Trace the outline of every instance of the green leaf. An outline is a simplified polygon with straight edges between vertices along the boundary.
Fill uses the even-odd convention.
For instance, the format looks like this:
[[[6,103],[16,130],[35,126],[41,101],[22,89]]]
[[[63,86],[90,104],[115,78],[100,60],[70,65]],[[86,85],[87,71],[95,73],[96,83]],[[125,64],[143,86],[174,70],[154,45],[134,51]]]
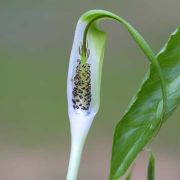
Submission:
[[[152,152],[151,151],[148,165],[148,169],[147,180],[155,180],[155,158]]]
[[[116,180],[120,178],[126,171],[135,159],[139,153],[145,146],[157,133],[160,127],[161,123],[165,121],[169,116],[176,108],[180,102],[180,26],[178,29],[172,34],[164,48],[160,52],[157,56],[157,59],[161,67],[166,84],[167,96],[167,105],[165,114],[162,120],[160,115],[163,107],[161,90],[160,81],[156,68],[151,63],[149,71],[146,75],[142,85],[139,90],[137,94],[133,99],[127,111],[117,125],[114,134],[112,155],[110,175],[109,180]]]
[[[132,172],[133,171],[130,171],[125,180],[131,180]]]

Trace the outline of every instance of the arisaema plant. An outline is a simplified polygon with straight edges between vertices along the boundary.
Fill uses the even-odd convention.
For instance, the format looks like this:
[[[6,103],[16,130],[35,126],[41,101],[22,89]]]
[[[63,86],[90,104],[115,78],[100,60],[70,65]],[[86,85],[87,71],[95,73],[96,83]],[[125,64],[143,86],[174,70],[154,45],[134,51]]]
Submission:
[[[159,131],[162,125],[173,112],[180,102],[180,26],[173,32],[165,45],[156,56],[149,45],[135,28],[122,18],[117,15],[107,11],[101,10],[91,10],[81,16],[77,24],[73,45],[70,58],[68,77],[67,93],[68,97],[68,109],[71,131],[71,150],[69,166],[67,176],[67,180],[76,180],[78,172],[83,147],[92,122],[100,106],[100,94],[101,76],[106,38],[106,34],[98,28],[98,21],[107,19],[115,21],[124,27],[129,33],[146,56],[150,63],[149,68],[139,89],[132,99],[129,106],[121,119],[120,118],[115,128],[112,151],[111,166],[109,176],[109,180],[118,180],[125,174],[135,160],[137,156],[153,137],[155,137]],[[154,180],[154,156],[151,154],[149,162],[147,180]],[[131,171],[125,179],[131,179]]]

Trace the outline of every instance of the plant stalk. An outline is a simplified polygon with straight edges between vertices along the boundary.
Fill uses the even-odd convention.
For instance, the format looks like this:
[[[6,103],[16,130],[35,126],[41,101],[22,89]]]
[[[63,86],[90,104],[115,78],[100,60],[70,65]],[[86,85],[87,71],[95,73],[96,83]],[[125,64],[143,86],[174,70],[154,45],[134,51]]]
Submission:
[[[78,142],[73,142],[72,140],[71,147],[70,158],[68,170],[67,176],[66,180],[76,180],[77,178],[79,167],[80,164],[82,151],[84,146],[84,142],[85,140]]]
[[[76,180],[78,175],[79,166],[80,166],[81,157],[83,149],[85,142],[87,136],[93,119],[92,117],[88,119],[87,117],[73,117],[75,118],[71,118],[71,148],[69,164],[66,180]]]

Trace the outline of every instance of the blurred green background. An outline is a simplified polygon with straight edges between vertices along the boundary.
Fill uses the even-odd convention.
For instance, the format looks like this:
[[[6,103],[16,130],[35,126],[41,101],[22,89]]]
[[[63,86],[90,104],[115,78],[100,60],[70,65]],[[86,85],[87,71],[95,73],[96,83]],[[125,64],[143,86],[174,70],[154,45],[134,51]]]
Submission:
[[[68,118],[67,113],[66,90],[66,83],[69,58],[76,24],[78,19],[81,14],[88,10],[97,8],[104,9],[114,12],[123,17],[136,27],[157,53],[161,49],[170,34],[180,23],[180,0],[139,0],[133,1],[125,0],[117,1],[113,0],[109,1],[105,0],[78,0],[74,1],[50,0],[1,0],[0,3],[0,180],[61,180],[65,179],[68,162],[70,146],[70,135]],[[102,180],[107,179],[109,164],[111,153],[111,146],[114,127],[122,115],[134,93],[135,93],[147,70],[149,65],[147,60],[141,51],[133,41],[125,29],[113,22],[106,21],[101,23],[101,27],[107,32],[107,43],[104,63],[101,96],[101,104],[100,111],[96,117],[89,135],[84,152],[79,176],[79,180]],[[150,146],[156,153],[157,157],[157,179],[170,180],[176,180],[180,175],[180,142],[179,138],[180,134],[180,109],[178,109],[163,127],[157,138],[153,142]],[[134,180],[141,180],[145,179],[146,152],[142,154],[135,168]]]

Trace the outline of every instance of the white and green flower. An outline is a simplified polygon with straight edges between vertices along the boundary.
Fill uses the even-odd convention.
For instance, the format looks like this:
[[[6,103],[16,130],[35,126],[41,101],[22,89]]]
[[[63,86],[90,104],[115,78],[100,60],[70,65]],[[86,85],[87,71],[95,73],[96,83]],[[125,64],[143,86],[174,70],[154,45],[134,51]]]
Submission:
[[[163,116],[166,106],[166,94],[165,85],[161,69],[157,60],[153,52],[149,46],[140,34],[126,21],[120,17],[114,14],[107,11],[101,10],[93,10],[87,12],[81,16],[77,24],[75,35],[70,58],[67,85],[68,112],[70,121],[71,133],[71,154],[68,171],[67,180],[76,180],[81,157],[81,155],[85,140],[93,120],[98,111],[100,103],[100,92],[101,78],[102,68],[106,38],[105,33],[97,28],[97,21],[103,18],[107,18],[112,19],[120,23],[125,27],[156,69],[160,78],[161,82],[162,92],[163,96],[163,107],[160,112],[160,116]]]

